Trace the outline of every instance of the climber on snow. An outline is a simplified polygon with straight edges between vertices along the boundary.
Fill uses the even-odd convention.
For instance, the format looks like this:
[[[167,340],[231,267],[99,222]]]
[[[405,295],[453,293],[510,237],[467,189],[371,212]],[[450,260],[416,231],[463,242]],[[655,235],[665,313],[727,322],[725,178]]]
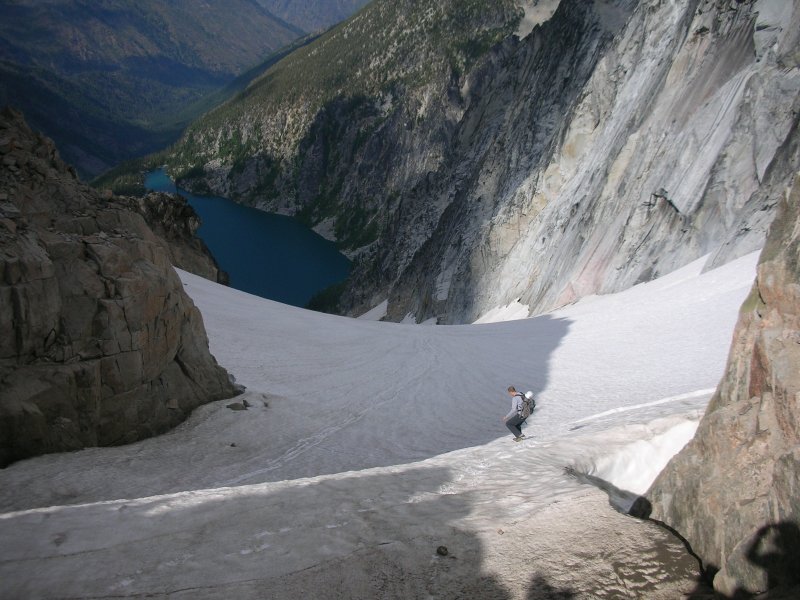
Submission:
[[[512,400],[511,410],[502,420],[514,436],[514,441],[518,442],[526,437],[521,430],[522,425],[530,414],[532,407],[532,393],[530,398],[516,390],[515,386],[509,386],[507,390]]]

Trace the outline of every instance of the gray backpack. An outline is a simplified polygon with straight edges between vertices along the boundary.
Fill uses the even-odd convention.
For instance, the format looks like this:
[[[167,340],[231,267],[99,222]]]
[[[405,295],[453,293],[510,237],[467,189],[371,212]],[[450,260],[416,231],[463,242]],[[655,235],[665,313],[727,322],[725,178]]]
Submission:
[[[533,391],[529,391],[524,394],[517,394],[522,397],[522,405],[519,413],[522,418],[527,419],[531,415],[535,408],[536,404],[534,397]]]

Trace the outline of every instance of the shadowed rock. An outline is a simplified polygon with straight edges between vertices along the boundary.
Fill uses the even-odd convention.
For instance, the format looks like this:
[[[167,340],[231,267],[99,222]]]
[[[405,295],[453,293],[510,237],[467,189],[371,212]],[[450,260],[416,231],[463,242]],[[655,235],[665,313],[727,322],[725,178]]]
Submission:
[[[131,209],[140,213],[154,233],[165,241],[164,248],[168,252],[172,265],[213,281],[227,285],[229,281],[229,275],[221,269],[203,241],[195,235],[201,224],[200,218],[185,198],[179,195],[160,192],[152,192],[143,197],[131,197],[121,201],[126,201]]]
[[[180,422],[199,404],[234,395],[234,386],[210,353],[201,315],[184,291],[163,243],[149,228],[140,214],[130,209],[128,200],[102,194],[79,182],[73,170],[61,161],[52,142],[28,129],[20,114],[6,108],[0,115],[0,325],[0,466],[28,456],[96,445],[122,444],[160,433]]]

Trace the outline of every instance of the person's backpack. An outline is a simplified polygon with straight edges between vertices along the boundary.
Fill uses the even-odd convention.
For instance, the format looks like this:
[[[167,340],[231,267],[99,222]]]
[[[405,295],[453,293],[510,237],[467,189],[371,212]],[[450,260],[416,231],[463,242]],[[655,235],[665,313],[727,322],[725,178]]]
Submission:
[[[521,417],[525,419],[529,417],[532,413],[535,408],[536,402],[532,391],[529,391],[524,394],[519,394],[522,398],[522,405],[519,413]]]

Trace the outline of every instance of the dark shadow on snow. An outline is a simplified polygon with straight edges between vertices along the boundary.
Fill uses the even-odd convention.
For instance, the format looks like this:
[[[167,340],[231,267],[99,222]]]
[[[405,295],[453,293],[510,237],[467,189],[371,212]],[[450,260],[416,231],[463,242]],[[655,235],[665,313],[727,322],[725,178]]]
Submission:
[[[167,597],[175,599],[232,598],[474,598],[506,600],[513,596],[485,562],[484,546],[476,534],[452,525],[471,514],[474,501],[470,494],[438,494],[452,479],[448,468],[414,468],[400,473],[344,476],[276,488],[257,486],[226,491],[212,490],[191,494],[49,508],[45,518],[31,518],[30,513],[9,513],[0,522],[0,538],[9,541],[0,548],[0,571],[5,597],[104,597],[122,584],[126,597]],[[556,590],[539,576],[528,598],[572,598],[567,592]]]
[[[526,595],[526,600],[570,600],[577,597],[576,592],[570,588],[557,588],[550,584],[547,579],[540,575],[536,575],[532,579],[529,585]]]
[[[668,531],[683,544],[687,551],[698,563],[698,576],[695,588],[686,596],[687,600],[700,600],[709,599],[732,600],[764,599],[775,600],[794,600],[800,597],[800,528],[795,522],[785,521],[765,525],[758,530],[746,553],[747,561],[765,572],[768,592],[753,592],[740,587],[730,597],[713,590],[712,582],[720,567],[703,561],[694,551],[689,541],[678,531],[663,521],[651,518],[652,504],[646,497],[621,489],[602,479],[567,467],[565,471],[582,483],[595,486],[608,494],[611,506],[623,513],[639,519],[649,521]]]

